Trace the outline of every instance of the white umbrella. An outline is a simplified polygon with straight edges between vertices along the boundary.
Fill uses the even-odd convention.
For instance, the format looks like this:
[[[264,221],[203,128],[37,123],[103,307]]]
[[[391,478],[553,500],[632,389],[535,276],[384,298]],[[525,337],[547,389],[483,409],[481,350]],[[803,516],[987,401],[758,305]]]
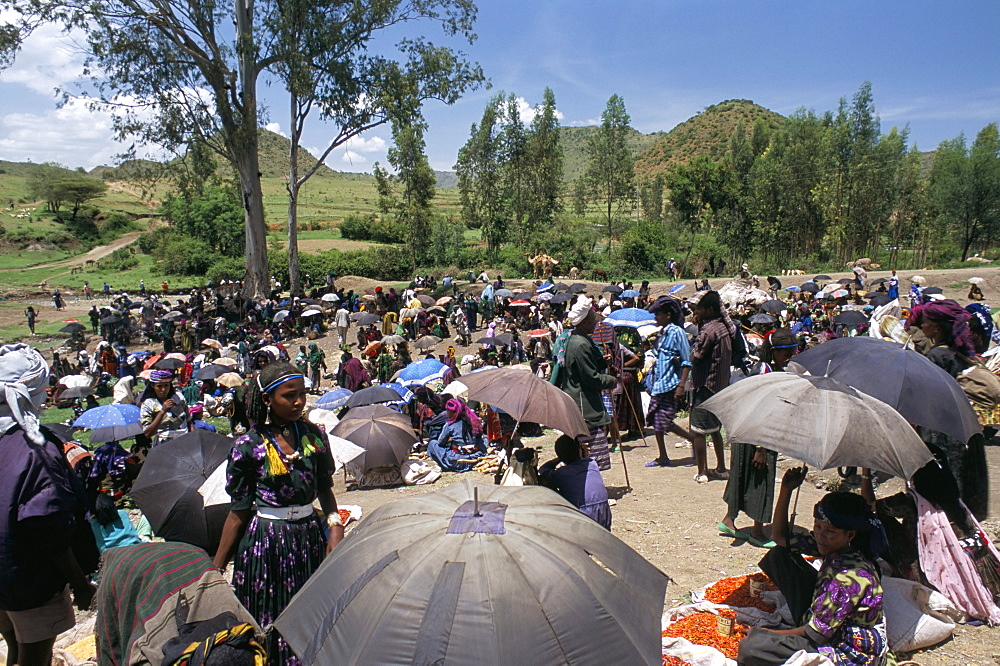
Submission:
[[[326,293],[320,299],[326,302],[335,302],[340,300],[337,294],[333,293]]]
[[[984,278],[980,277],[971,277],[973,278],[969,278],[968,282],[972,284],[979,285],[984,283]]]
[[[306,317],[318,315],[322,314],[321,310],[313,308],[303,311],[301,314],[302,317]]]

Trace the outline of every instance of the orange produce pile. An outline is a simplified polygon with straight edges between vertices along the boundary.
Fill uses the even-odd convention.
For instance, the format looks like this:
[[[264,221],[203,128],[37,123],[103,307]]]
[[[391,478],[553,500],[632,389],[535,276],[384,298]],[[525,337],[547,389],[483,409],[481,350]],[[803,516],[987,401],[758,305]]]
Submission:
[[[343,524],[347,526],[347,524],[351,518],[351,511],[344,509],[338,509],[338,512]]]
[[[676,657],[664,655],[662,664],[665,666],[690,666],[689,662],[687,662]]]
[[[764,573],[760,572],[754,574],[723,579],[708,588],[705,594],[705,599],[713,603],[730,605],[736,607],[754,607],[769,613],[774,612],[776,607],[765,602],[760,597],[752,597],[750,588],[751,580],[766,582],[765,589],[770,590],[777,589]]]
[[[673,637],[684,638],[692,643],[711,647],[717,649],[727,657],[735,660],[737,656],[739,643],[746,634],[746,626],[734,623],[732,636],[719,636],[717,629],[718,615],[704,612],[688,616],[672,624],[662,632],[662,637]],[[735,619],[736,615],[733,610],[720,610],[719,615]]]

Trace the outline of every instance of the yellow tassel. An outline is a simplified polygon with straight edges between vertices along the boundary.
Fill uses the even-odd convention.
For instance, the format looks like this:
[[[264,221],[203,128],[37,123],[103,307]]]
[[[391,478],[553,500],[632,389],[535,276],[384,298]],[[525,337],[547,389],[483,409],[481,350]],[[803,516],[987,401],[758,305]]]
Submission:
[[[288,474],[287,468],[273,442],[266,440],[266,471],[269,476],[278,476]]]

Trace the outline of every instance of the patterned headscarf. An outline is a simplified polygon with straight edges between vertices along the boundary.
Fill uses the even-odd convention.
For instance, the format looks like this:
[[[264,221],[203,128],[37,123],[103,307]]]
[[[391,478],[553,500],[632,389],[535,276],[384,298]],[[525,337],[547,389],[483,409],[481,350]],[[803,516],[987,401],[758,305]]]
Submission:
[[[42,444],[45,439],[39,428],[39,420],[37,412],[45,401],[46,395],[45,388],[48,384],[49,374],[48,364],[37,350],[26,344],[20,343],[0,346],[0,433],[5,433],[16,425],[20,426],[29,440],[36,444]]]
[[[150,371],[150,381],[153,383],[162,383],[172,381],[175,376],[172,370],[168,370],[155,369]]]
[[[870,550],[875,554],[884,552],[888,545],[887,537],[882,522],[870,509],[861,496],[845,492],[831,492],[824,496],[814,507],[814,518],[831,524],[838,529],[855,531],[868,533]],[[850,504],[855,505],[848,510]]]
[[[482,431],[482,424],[481,420],[467,405],[457,398],[450,398],[445,404],[445,408],[449,413],[448,422],[451,423],[463,418],[467,420],[472,428],[474,434],[480,434]]]
[[[908,326],[920,326],[924,319],[949,325],[951,334],[950,340],[942,341],[953,347],[962,354],[970,358],[976,356],[976,352],[969,325],[972,315],[954,301],[942,300],[944,301],[935,301],[914,307],[907,322]]]
[[[647,309],[651,313],[655,313],[659,311],[664,311],[670,313],[672,322],[680,325],[684,318],[681,304],[678,300],[667,295],[662,295],[655,300]]]

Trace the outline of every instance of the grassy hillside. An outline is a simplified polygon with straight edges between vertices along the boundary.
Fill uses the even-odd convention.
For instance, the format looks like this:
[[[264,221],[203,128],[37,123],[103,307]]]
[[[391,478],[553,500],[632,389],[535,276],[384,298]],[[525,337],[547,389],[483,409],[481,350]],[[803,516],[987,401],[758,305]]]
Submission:
[[[657,140],[640,154],[636,161],[636,174],[639,179],[644,179],[668,170],[673,164],[684,163],[699,155],[707,155],[717,160],[725,155],[731,136],[736,129],[742,127],[749,131],[757,118],[763,118],[773,129],[778,127],[785,121],[782,116],[748,100],[729,100],[711,106],[664,134],[659,135]]]
[[[572,183],[586,171],[588,161],[586,151],[588,137],[597,130],[597,126],[588,126],[584,127],[560,127],[560,144],[563,148],[564,162],[563,182],[567,185]],[[659,140],[663,133],[657,133],[645,135],[632,128],[629,143],[634,156],[638,156]]]

